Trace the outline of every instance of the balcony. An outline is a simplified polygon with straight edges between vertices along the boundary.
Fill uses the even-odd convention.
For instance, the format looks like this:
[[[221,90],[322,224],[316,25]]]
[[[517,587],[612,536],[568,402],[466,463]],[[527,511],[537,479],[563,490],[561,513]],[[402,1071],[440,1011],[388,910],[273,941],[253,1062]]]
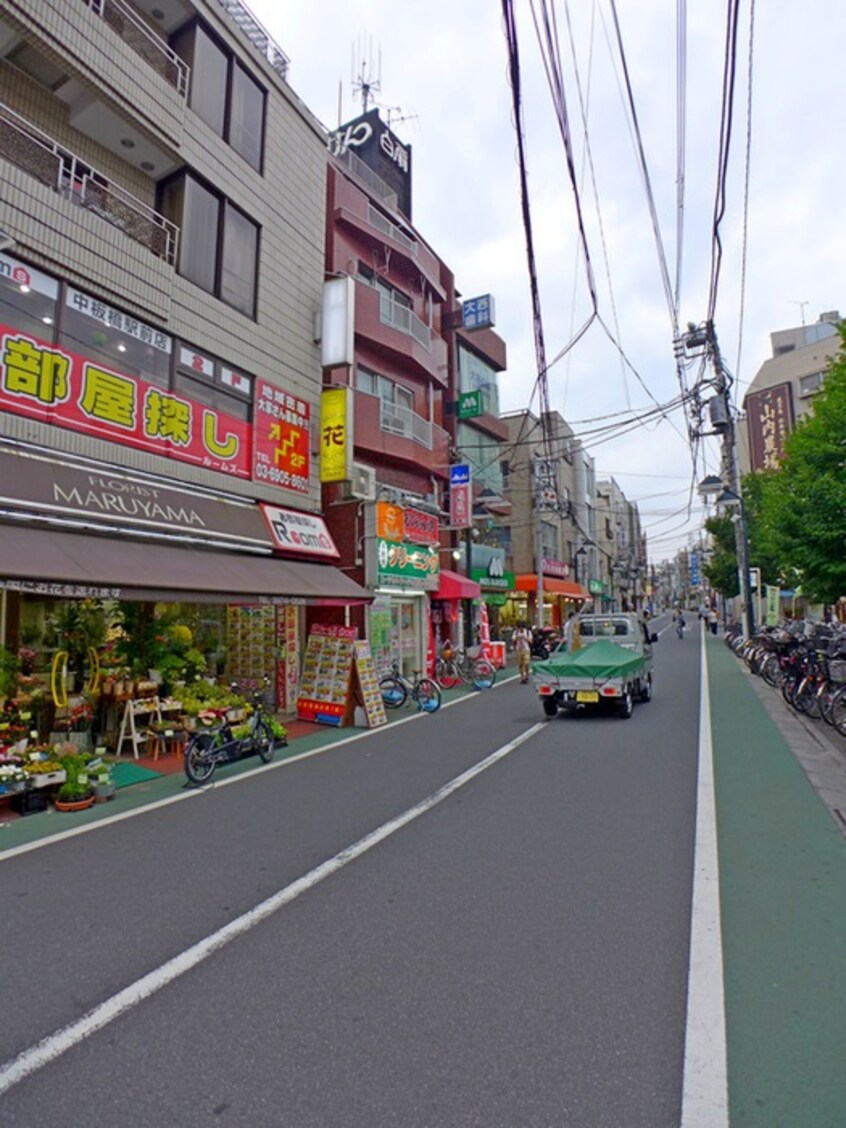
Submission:
[[[98,216],[172,266],[176,261],[179,229],[162,215],[106,178],[6,106],[0,103],[0,156],[16,166],[74,204]]]
[[[187,97],[190,69],[175,53],[124,0],[82,0],[86,5],[120,36],[124,43],[131,48],[169,84],[174,88],[183,99]]]
[[[356,288],[355,332],[383,357],[386,364],[394,370],[406,371],[414,378],[435,382],[438,387],[445,387],[448,360],[446,342],[409,309],[381,293],[374,287],[359,279]]]
[[[409,464],[428,473],[438,473],[443,478],[448,461],[448,435],[442,428],[402,405],[384,401],[380,397],[355,389],[355,446],[366,452]]]
[[[287,81],[289,59],[258,20],[241,0],[220,0],[218,1],[249,41],[283,80]]]

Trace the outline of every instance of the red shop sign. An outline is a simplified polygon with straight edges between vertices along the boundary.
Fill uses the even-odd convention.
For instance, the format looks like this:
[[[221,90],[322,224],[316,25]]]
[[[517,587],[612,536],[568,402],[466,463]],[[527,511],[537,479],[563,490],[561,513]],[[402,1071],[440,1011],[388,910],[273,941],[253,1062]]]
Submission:
[[[405,539],[413,543],[427,545],[435,545],[439,543],[439,522],[437,516],[412,508],[404,508],[404,531]]]

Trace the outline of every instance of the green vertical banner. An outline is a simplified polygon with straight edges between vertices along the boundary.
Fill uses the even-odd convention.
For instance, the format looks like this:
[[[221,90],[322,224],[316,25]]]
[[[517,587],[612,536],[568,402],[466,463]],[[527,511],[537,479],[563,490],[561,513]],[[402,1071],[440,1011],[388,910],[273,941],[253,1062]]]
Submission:
[[[766,585],[765,589],[766,595],[766,622],[767,626],[775,626],[779,623],[780,601],[780,588],[776,586]]]

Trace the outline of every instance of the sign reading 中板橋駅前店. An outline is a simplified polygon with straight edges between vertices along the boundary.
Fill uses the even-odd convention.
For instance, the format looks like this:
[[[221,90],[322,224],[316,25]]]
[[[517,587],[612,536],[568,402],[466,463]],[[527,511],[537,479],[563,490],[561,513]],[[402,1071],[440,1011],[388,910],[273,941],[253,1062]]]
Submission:
[[[339,553],[322,517],[260,502],[260,506],[276,546],[283,551],[327,558],[337,558]]]
[[[423,590],[436,590],[439,582],[439,552],[436,546],[425,546],[406,543],[395,543],[377,537],[376,544],[376,586],[381,587],[419,588]]]
[[[102,366],[74,352],[8,326],[0,326],[0,410],[235,477],[260,480],[305,494],[309,488],[308,438],[310,405],[263,381],[259,381],[253,425],[217,409],[163,389],[149,381]]]

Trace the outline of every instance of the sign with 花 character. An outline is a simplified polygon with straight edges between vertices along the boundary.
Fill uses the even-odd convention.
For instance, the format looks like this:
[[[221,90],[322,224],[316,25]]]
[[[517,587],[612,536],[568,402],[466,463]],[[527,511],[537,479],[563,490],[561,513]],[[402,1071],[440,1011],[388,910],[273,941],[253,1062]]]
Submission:
[[[301,493],[308,493],[310,478],[310,405],[300,398],[264,380],[257,380],[256,385],[256,397],[254,409],[254,456],[253,479]]]
[[[344,386],[324,388],[321,394],[320,449],[320,481],[325,483],[346,481],[352,477],[353,450],[353,417],[351,388]]]
[[[486,328],[492,328],[495,324],[495,310],[494,299],[492,295],[488,294],[465,300],[462,304],[462,328],[469,331]]]

